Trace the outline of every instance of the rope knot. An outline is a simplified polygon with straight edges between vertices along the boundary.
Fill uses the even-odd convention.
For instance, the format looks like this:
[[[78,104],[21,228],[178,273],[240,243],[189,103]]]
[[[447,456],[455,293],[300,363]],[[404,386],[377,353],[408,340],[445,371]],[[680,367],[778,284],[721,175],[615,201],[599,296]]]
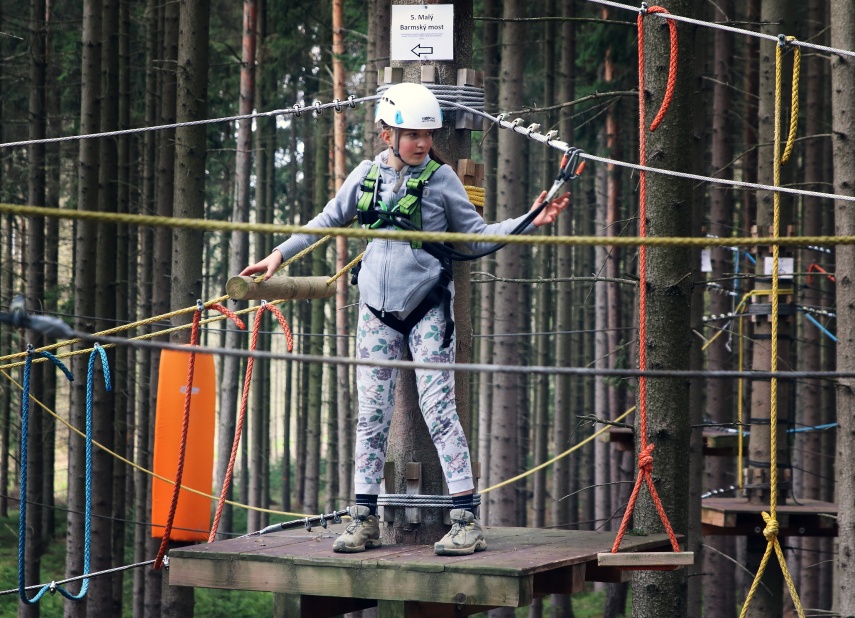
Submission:
[[[648,444],[641,452],[639,456],[639,463],[638,467],[643,471],[648,473],[652,472],[653,460],[651,453],[655,446],[654,444]]]
[[[770,541],[777,537],[779,530],[778,522],[774,519],[766,512],[762,512],[762,516],[766,524],[763,534],[766,539]]]

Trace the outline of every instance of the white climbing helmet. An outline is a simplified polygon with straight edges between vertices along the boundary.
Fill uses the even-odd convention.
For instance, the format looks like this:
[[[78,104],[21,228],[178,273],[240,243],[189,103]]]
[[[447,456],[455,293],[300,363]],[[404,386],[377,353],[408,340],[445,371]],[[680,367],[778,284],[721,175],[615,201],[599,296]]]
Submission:
[[[384,92],[376,108],[375,121],[382,121],[394,128],[419,129],[440,129],[442,125],[442,114],[439,103],[433,93],[423,85],[412,83],[403,83],[392,86]]]

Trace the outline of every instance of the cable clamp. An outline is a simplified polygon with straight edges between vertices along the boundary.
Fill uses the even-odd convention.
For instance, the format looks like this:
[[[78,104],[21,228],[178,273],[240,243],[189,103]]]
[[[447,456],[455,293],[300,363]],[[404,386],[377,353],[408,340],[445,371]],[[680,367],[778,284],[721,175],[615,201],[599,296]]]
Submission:
[[[786,35],[784,34],[780,34],[776,36],[778,40],[777,45],[782,48],[785,48],[788,44],[788,40]]]
[[[269,302],[265,300],[261,300],[260,302],[260,306],[262,307],[266,307],[268,303]]]
[[[531,133],[539,133],[540,129],[541,129],[541,125],[537,123],[532,123],[532,124],[528,126],[525,130],[525,135],[530,137]]]
[[[57,584],[55,580],[51,582],[49,586],[49,591],[51,595],[55,595],[55,594],[57,590]]]
[[[501,113],[496,116],[496,122],[501,129],[507,128],[502,125],[502,123],[506,121],[505,120],[508,114],[504,113]]]
[[[511,122],[511,127],[508,127],[515,131],[523,124],[524,120],[523,118],[517,118]],[[516,131],[525,134],[525,130],[524,129],[521,131]]]
[[[205,310],[205,306],[203,301],[201,299],[197,299],[197,303],[196,305],[197,311],[202,312]]]
[[[321,524],[324,529],[328,529],[328,522],[325,515],[321,514],[320,516],[321,520]]]
[[[93,349],[96,350],[100,349],[101,348],[101,344],[97,342],[96,341],[93,345]]]
[[[294,112],[294,116],[298,118],[302,117],[302,107],[299,103],[295,103],[293,106]]]
[[[163,568],[168,569],[169,567],[169,556],[164,556],[162,564]]]
[[[32,344],[28,342],[26,351],[27,355],[31,357],[34,356],[34,348]]]
[[[640,15],[645,16],[648,12],[648,5],[646,2],[642,2],[639,11]]]
[[[347,99],[347,103],[350,107],[354,109],[356,108],[355,95],[349,95]]]
[[[305,521],[305,527],[308,532],[311,532],[312,530],[312,526],[309,520],[309,518],[306,518]]]
[[[548,145],[549,145],[551,141],[557,138],[558,138],[558,131],[556,130],[550,130],[545,136],[547,146]]]
[[[341,113],[344,111],[342,106],[341,103],[341,99],[336,97],[333,101],[335,108],[336,113]]]
[[[322,109],[322,104],[320,100],[316,100],[314,105],[312,106],[314,111],[315,117],[317,117],[321,116],[323,110]]]
[[[342,519],[338,511],[337,511],[333,513],[333,522],[334,524],[338,524],[342,523]]]

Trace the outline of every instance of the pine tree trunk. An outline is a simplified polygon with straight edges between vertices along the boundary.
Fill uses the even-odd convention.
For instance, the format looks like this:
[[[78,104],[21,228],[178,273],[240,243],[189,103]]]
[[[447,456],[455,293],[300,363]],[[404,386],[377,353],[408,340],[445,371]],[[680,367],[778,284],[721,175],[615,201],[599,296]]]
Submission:
[[[102,0],[85,0],[83,8],[83,18],[81,86],[81,134],[98,133],[100,125],[101,67],[101,36]],[[84,488],[85,464],[85,446],[83,440],[73,433],[68,440],[68,503],[66,553],[66,577],[79,576],[83,571],[84,523],[82,513],[85,507]],[[95,332],[95,299],[92,291],[95,286],[97,227],[96,223],[80,221],[76,224],[75,253],[75,329],[84,332]],[[78,210],[98,211],[98,183],[99,139],[80,140],[79,153]],[[72,364],[75,380],[70,386],[71,394],[70,423],[77,428],[85,427],[87,358],[84,354],[74,358]],[[86,615],[87,601],[65,604],[64,612],[65,618],[78,618]]]
[[[9,473],[12,394],[8,385],[4,385],[0,393],[0,491],[4,496],[9,495]],[[2,267],[0,274],[0,306],[7,308],[11,302],[12,294],[12,257],[13,231],[12,215],[2,217],[3,232]],[[12,350],[12,328],[4,325],[0,342],[4,350]],[[8,517],[8,500],[3,496],[0,500],[0,517]]]
[[[25,577],[27,582],[41,581],[41,557],[48,545],[42,527],[45,462],[43,451],[45,413],[39,406],[30,406],[27,460],[20,463],[28,468],[27,498],[31,502],[27,507],[26,532],[27,536]],[[44,139],[46,130],[45,103],[46,71],[45,0],[31,0],[30,26],[31,30],[30,58],[29,139]],[[45,251],[44,218],[30,218],[28,224],[26,302],[30,312],[43,307],[45,284],[44,256]],[[45,206],[45,147],[42,143],[28,146],[28,204]],[[31,365],[30,382],[32,391],[38,393],[43,389],[43,376],[54,368],[48,363],[39,363]],[[40,607],[18,601],[18,618],[37,618],[40,614]],[[37,347],[44,345],[44,338],[28,331],[28,342]]]
[[[493,392],[493,374],[485,372],[479,374],[478,456],[484,481],[489,478]],[[497,45],[499,28],[496,22],[485,21],[483,26],[485,85],[485,108],[493,112],[498,105],[498,79],[501,48]],[[485,193],[484,220],[489,223],[496,219],[497,185],[496,173],[498,132],[488,132],[483,141],[482,152],[485,168]],[[479,321],[480,327],[479,358],[482,363],[492,359],[494,341],[492,337],[495,318],[494,306],[495,284],[483,284],[479,287],[480,295]],[[499,8],[497,0],[484,0],[484,15],[490,17],[499,17]],[[491,274],[495,272],[495,256],[487,256],[480,261],[481,270]],[[480,509],[481,521],[489,521],[489,500],[484,500]]]
[[[692,336],[690,325],[691,276],[691,250],[684,248],[651,248],[647,253],[648,280],[646,318],[647,338],[638,345],[647,345],[647,367],[653,369],[678,369],[689,365],[688,342]],[[688,529],[688,469],[690,428],[688,383],[680,380],[647,380],[648,436],[655,445],[653,478],[658,479],[657,490],[675,533],[686,534]],[[692,107],[694,48],[685,44],[680,50],[680,60],[673,98],[668,114],[656,132],[650,133],[649,126],[640,128],[647,133],[647,153],[657,153],[656,166],[689,173],[692,163]],[[690,236],[692,221],[692,183],[649,173],[647,179],[648,236]],[[686,571],[639,571],[633,573],[633,616],[669,615],[676,618],[688,615],[686,591]],[[648,123],[654,118],[665,90],[670,54],[668,28],[664,20],[647,17],[645,57],[647,90],[646,104]],[[640,493],[634,516],[634,526],[649,532],[660,532],[664,529],[648,491]],[[673,14],[692,15],[690,0],[673,0],[662,4]],[[678,23],[678,36],[683,42],[692,40],[693,30]],[[636,419],[636,454],[640,451],[638,413]]]
[[[137,391],[136,448],[135,462],[147,469],[151,469],[152,451],[149,439],[149,429],[151,416],[150,391],[152,367],[151,363],[152,355],[150,350],[143,349],[139,351],[139,365]],[[156,122],[156,89],[157,77],[154,68],[158,26],[157,0],[146,0],[146,67],[145,126],[153,126]],[[149,228],[140,228],[138,232],[140,238],[139,311],[142,316],[152,316],[154,231]],[[156,132],[149,132],[144,135],[141,204],[143,213],[153,212],[155,208],[155,190]],[[150,493],[151,477],[135,469],[135,513],[140,521],[150,521],[151,512],[148,506]],[[144,618],[146,595],[146,570],[135,568],[133,590],[133,618]],[[146,526],[136,526],[134,532],[134,561],[139,562],[145,560],[147,540],[151,538],[151,532]],[[140,335],[150,333],[150,327],[144,326],[139,329]]]
[[[725,169],[715,175],[719,178],[732,179],[732,169],[728,167],[733,158],[732,125],[729,116],[733,103],[733,92],[730,66],[733,61],[734,37],[724,31],[716,30],[714,36],[715,53],[714,66],[714,78],[720,82],[713,85],[712,142],[712,170]],[[707,551],[703,554],[705,578],[704,587],[706,610],[710,618],[734,618],[736,608],[734,570],[731,563],[715,552]],[[713,423],[730,422],[734,414],[734,389],[732,380],[707,380],[706,401],[706,417]],[[710,215],[709,234],[721,237],[731,236],[734,224],[732,193],[721,185],[710,185]],[[706,487],[708,491],[722,488],[735,484],[733,462],[723,457],[707,457],[705,461]],[[729,289],[734,288],[725,281],[720,281],[727,272],[733,272],[734,253],[727,248],[709,248],[712,270],[710,278]],[[725,333],[709,346],[707,354],[707,370],[731,370],[731,353],[727,348],[729,337]],[[709,290],[709,314],[722,314],[734,310],[732,297]],[[704,543],[731,557],[735,552],[735,541],[731,536],[711,536]],[[734,0],[724,0],[714,14],[716,21],[724,21],[734,14]],[[736,322],[730,328],[737,330]]]
[[[837,386],[838,427],[837,432],[837,490],[840,509],[838,517],[839,532],[838,551],[839,612],[841,616],[855,615],[855,502],[855,419],[851,412],[855,403],[855,379],[841,379]],[[831,69],[832,91],[832,119],[834,174],[834,193],[855,196],[855,149],[851,143],[855,134],[855,119],[852,108],[855,98],[855,63],[851,57],[832,56]],[[837,371],[855,371],[855,260],[855,249],[849,246],[838,246],[836,251],[837,308],[838,323]],[[831,46],[843,49],[855,49],[855,16],[849,3],[838,0],[832,0],[830,6]],[[855,235],[855,203],[835,200],[836,235]]]
[[[516,475],[517,429],[517,406],[521,384],[520,376],[513,374],[494,374],[493,413],[491,429],[489,484],[492,485]],[[519,205],[525,202],[522,190],[523,163],[517,135],[502,131],[498,137],[497,176],[497,220],[503,220],[518,214]],[[524,44],[526,29],[523,22],[506,22],[503,27],[502,41],[503,51],[499,76],[499,104],[502,109],[518,109],[522,101]],[[514,332],[518,328],[520,307],[519,296],[511,284],[498,282],[494,284],[496,297],[502,299],[502,319],[495,321],[494,331],[498,338],[494,341],[493,365],[520,365],[520,353],[517,343],[512,339],[501,335]],[[489,493],[489,525],[502,526],[514,526],[517,500],[515,487],[507,486]],[[521,278],[520,246],[507,246],[496,257],[496,275],[501,278]],[[507,19],[524,17],[526,4],[520,0],[505,0],[502,16]],[[502,610],[495,610],[496,615],[513,615]]]

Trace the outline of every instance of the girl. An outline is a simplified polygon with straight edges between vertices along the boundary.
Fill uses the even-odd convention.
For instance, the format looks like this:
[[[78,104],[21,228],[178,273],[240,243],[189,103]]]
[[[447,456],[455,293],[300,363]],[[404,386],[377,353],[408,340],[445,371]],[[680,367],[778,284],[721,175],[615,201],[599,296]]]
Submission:
[[[452,167],[439,163],[432,150],[433,131],[443,126],[439,102],[427,88],[416,84],[398,84],[386,90],[375,111],[388,149],[371,161],[363,161],[349,176],[337,194],[306,228],[345,227],[358,213],[360,223],[369,228],[401,228],[506,235],[519,226],[526,216],[488,225],[480,218]],[[356,353],[362,359],[400,360],[405,340],[415,361],[454,363],[455,345],[451,300],[454,293],[447,247],[438,244],[376,239],[369,243],[358,274],[360,298]],[[359,552],[381,546],[379,522],[376,511],[393,408],[397,369],[357,366],[358,410],[355,474],[356,505],[348,508],[352,522],[334,544],[335,552]],[[435,545],[435,553],[445,555],[470,554],[487,546],[473,507],[473,483],[468,445],[456,413],[453,372],[416,369],[420,407],[438,451],[453,504],[451,531]],[[263,272],[267,281],[281,263],[311,244],[316,237],[294,234],[262,261],[243,270],[242,276]],[[569,193],[545,207],[522,232],[527,233],[552,222],[567,205]],[[543,192],[531,207],[537,210],[547,193]],[[475,244],[474,249],[489,249],[492,245]]]

